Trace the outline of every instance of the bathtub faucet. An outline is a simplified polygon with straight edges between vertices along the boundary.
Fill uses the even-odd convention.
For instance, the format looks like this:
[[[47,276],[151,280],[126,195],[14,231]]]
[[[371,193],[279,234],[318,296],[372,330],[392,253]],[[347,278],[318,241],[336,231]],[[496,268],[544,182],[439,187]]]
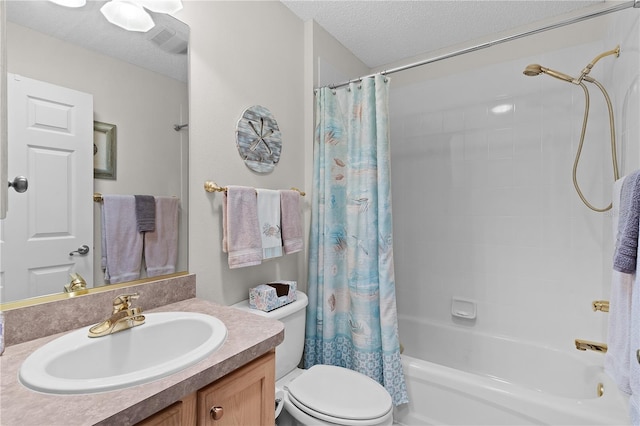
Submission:
[[[576,349],[583,351],[590,350],[597,352],[606,353],[608,348],[606,344],[589,341],[580,339],[575,340]]]

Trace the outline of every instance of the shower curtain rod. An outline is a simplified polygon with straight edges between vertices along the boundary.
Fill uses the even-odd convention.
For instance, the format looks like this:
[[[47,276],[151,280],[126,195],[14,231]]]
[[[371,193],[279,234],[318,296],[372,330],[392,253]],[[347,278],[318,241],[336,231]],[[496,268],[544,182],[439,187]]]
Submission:
[[[326,86],[331,89],[335,89],[378,75],[387,75],[432,63],[464,54],[469,53],[496,45],[521,38],[586,20],[629,8],[640,8],[640,0],[630,0],[632,1],[623,2],[601,10],[589,13],[584,15],[571,18],[535,29],[508,36],[455,51],[410,64],[371,74],[344,82],[337,84],[333,84]]]

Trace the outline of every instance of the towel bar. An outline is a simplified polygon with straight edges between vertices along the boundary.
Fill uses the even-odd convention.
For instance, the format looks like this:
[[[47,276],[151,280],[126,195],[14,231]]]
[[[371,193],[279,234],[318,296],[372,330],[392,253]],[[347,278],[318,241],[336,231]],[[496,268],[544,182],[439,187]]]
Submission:
[[[216,183],[212,181],[205,181],[204,186],[205,191],[210,193],[215,192],[225,192],[226,194],[227,189],[226,187],[222,187],[220,186]],[[299,188],[292,187],[291,190],[294,190],[300,193],[301,196],[305,196],[306,194],[305,192],[298,189]]]
[[[101,193],[96,192],[96,193],[93,194],[93,201],[99,203],[103,202],[103,197]],[[171,196],[174,197],[176,196]]]

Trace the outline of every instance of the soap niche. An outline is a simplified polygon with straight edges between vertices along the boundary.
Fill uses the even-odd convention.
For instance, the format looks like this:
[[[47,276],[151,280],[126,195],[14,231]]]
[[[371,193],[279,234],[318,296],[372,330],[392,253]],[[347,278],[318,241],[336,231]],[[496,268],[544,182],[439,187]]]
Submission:
[[[451,305],[451,312],[452,318],[455,323],[466,325],[470,325],[474,324],[477,318],[477,302],[474,300],[463,298],[457,297],[453,297]]]

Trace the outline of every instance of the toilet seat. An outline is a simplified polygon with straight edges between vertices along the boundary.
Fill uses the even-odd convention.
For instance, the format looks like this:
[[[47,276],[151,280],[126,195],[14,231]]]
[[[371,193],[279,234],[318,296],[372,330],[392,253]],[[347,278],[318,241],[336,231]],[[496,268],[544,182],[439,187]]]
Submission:
[[[315,365],[307,370],[288,385],[288,400],[299,409],[311,417],[336,424],[357,426],[376,425],[381,423],[391,417],[393,408],[391,396],[379,383],[363,374],[341,367],[325,365]]]

